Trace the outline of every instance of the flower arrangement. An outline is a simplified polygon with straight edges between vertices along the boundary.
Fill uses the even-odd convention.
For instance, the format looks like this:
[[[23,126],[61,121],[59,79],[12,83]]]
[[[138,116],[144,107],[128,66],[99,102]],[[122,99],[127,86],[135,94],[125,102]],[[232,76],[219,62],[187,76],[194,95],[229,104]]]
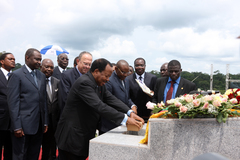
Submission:
[[[231,99],[236,98],[238,102],[239,105],[240,99],[240,89],[239,88],[235,88],[233,89],[229,89],[225,92],[225,96],[226,94],[230,100]]]
[[[230,94],[224,94],[225,95],[217,94],[207,95],[205,96],[196,94],[190,95],[191,94],[186,94],[177,98],[173,99],[167,101],[168,106],[165,106],[163,102],[159,103],[161,104],[156,104],[149,102],[146,105],[148,109],[153,109],[152,113],[157,113],[163,110],[167,110],[165,113],[160,116],[160,118],[163,117],[169,117],[167,116],[182,118],[190,118],[201,117],[199,118],[208,117],[215,117],[219,123],[224,122],[226,122],[228,116],[240,116],[240,113],[235,110],[232,110],[232,108],[239,106],[237,98],[233,97],[229,98],[229,96],[227,95],[233,94],[233,93],[229,91]],[[240,90],[236,93],[240,94]]]

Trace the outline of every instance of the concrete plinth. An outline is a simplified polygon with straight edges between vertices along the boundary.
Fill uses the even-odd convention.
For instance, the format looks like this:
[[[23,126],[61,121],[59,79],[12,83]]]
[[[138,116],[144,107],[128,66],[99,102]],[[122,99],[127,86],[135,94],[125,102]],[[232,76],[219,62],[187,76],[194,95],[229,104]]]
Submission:
[[[108,160],[112,159],[127,160],[166,160],[190,160],[199,155],[210,152],[214,152],[233,160],[240,159],[240,118],[229,118],[226,123],[218,123],[215,118],[178,119],[167,119],[155,118],[151,120],[150,118],[148,144],[139,144],[139,141],[144,138],[143,132],[145,127],[136,135],[129,135],[124,132],[116,132],[116,128],[111,132],[107,133],[95,138],[90,141],[90,151],[89,160]],[[126,131],[126,128],[122,127],[120,128]]]

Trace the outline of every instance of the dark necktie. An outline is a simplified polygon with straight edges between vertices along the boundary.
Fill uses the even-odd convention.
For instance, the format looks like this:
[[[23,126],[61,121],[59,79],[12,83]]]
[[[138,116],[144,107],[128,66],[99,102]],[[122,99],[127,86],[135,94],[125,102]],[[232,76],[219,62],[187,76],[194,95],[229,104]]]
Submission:
[[[142,81],[142,77],[140,75],[139,79],[141,83]]]
[[[9,78],[10,74],[10,72],[8,72],[7,76],[7,80]]]
[[[48,96],[50,100],[51,101],[52,101],[52,97],[51,94],[52,96],[49,83],[49,79],[47,77],[46,82],[46,88]]]
[[[31,74],[33,76],[36,86],[38,86],[37,79],[36,75],[34,71],[32,71]]]
[[[173,86],[175,82],[176,81],[171,81],[171,86],[168,91],[167,93],[166,100],[165,104],[167,105],[167,100],[170,100],[172,97],[173,90]]]

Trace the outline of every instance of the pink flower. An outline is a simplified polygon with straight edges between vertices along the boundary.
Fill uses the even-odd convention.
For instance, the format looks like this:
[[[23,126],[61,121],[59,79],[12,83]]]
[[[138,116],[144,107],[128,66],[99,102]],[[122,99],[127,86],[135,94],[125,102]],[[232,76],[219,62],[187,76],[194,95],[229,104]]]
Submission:
[[[153,109],[156,104],[149,101],[149,103],[148,101],[146,105],[147,109],[149,109],[153,110]]]
[[[188,102],[188,103],[192,101],[193,99],[191,95],[186,95],[185,98],[186,102]]]
[[[212,101],[213,99],[213,97],[211,96],[205,96],[205,101]]]
[[[157,104],[158,108],[163,108],[164,107],[164,103],[162,102]]]
[[[222,98],[222,102],[227,102],[227,98]]]
[[[213,106],[217,107],[221,106],[221,101],[217,99],[213,101]]]
[[[200,101],[195,99],[194,101],[193,99],[193,104],[196,108],[197,107],[200,105]]]
[[[180,108],[180,112],[182,112],[186,113],[188,109],[188,108],[184,106],[181,106]]]
[[[181,107],[183,105],[179,102],[175,102],[174,105],[177,107]]]
[[[207,103],[206,101],[204,105],[203,104],[203,109],[208,109],[209,105],[208,101]]]
[[[236,98],[232,98],[231,100],[230,98],[230,102],[233,104],[237,104],[238,102]]]

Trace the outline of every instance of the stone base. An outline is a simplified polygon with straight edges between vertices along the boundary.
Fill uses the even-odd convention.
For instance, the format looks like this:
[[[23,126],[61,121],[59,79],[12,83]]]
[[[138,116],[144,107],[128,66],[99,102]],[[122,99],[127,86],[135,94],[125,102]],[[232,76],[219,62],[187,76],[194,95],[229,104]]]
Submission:
[[[112,159],[127,160],[173,160],[190,160],[199,155],[210,152],[214,152],[233,160],[240,159],[240,151],[239,153],[240,145],[240,118],[229,118],[226,123],[218,123],[215,118],[176,119],[167,119],[155,118],[150,120],[148,145],[139,144],[139,141],[144,138],[143,134],[133,135],[122,134],[125,132],[113,133],[107,133],[95,138],[90,141],[90,152],[89,159],[94,160],[108,160]],[[111,131],[117,130],[115,129]]]

